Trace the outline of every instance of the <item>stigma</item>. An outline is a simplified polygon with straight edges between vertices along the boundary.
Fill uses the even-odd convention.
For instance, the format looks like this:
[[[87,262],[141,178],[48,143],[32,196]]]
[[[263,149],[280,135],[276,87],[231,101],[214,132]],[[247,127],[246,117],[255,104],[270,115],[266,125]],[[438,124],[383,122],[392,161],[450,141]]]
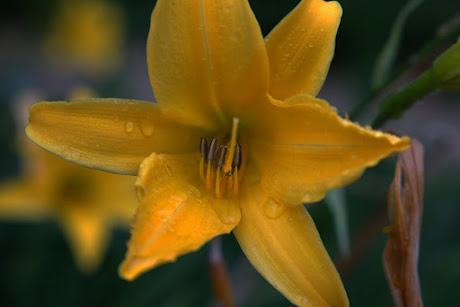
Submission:
[[[237,141],[237,134],[239,119],[234,117],[230,139],[228,142],[222,144],[215,138],[212,139],[209,144],[206,138],[202,137],[200,141],[200,151],[201,155],[200,166],[200,176],[207,189],[214,192],[217,198],[221,198],[229,196],[237,196],[239,191],[239,172],[242,162],[242,152],[241,145]]]

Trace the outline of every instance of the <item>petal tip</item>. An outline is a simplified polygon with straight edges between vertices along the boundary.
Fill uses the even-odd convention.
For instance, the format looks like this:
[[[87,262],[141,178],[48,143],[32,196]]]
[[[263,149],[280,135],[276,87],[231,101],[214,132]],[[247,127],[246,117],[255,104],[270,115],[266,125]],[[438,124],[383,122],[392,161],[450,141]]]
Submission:
[[[176,261],[176,256],[172,255],[174,256],[168,257],[163,258],[165,259],[153,258],[146,258],[135,256],[127,256],[125,260],[120,264],[118,272],[119,276],[123,279],[128,281],[132,281],[138,277],[142,274],[153,269],[159,265],[164,263]]]

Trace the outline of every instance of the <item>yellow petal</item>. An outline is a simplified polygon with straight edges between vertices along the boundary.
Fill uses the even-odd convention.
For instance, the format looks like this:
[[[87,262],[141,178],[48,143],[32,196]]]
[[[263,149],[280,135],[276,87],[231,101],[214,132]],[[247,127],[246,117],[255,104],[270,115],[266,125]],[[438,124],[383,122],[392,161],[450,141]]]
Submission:
[[[15,179],[4,182],[0,185],[0,218],[5,219],[38,220],[49,217],[50,209],[49,198],[44,197],[40,190],[36,189],[32,183],[26,179]]]
[[[283,100],[295,95],[303,93],[316,96],[324,83],[334,52],[336,34],[342,14],[342,8],[338,2],[327,2],[320,0],[303,0],[295,9],[278,24],[266,38],[266,47],[270,64],[270,87],[269,92],[273,97]]]
[[[347,184],[359,177],[365,168],[376,164],[382,159],[392,154],[405,149],[410,145],[407,137],[399,138],[389,134],[362,127],[338,116],[336,109],[329,106],[326,101],[320,100],[308,95],[299,95],[283,103],[275,101],[263,111],[264,117],[251,128],[250,145],[251,155],[255,160],[260,170],[263,188],[275,199],[286,204],[298,205],[304,202],[313,202],[322,199],[329,189],[337,188]]]
[[[28,192],[36,191],[37,198],[48,204],[46,213],[59,221],[67,237],[79,268],[86,272],[94,271],[100,263],[106,249],[110,229],[115,223],[128,227],[138,203],[133,186],[135,177],[118,175],[82,167],[64,160],[42,149],[31,142],[26,143],[25,161],[30,163],[27,168]],[[30,212],[35,212],[32,207]]]
[[[109,229],[105,217],[94,210],[97,204],[93,205],[87,203],[83,204],[74,204],[74,206],[64,206],[60,208],[61,214],[59,219],[70,244],[73,254],[75,255],[78,266],[85,272],[90,272],[95,270],[98,266],[102,259],[108,243]]]
[[[215,122],[219,120],[229,120],[238,109],[246,107],[266,92],[268,88],[268,62],[261,31],[247,0],[183,0],[177,1],[159,0],[152,14],[150,31],[147,44],[147,60],[152,87],[157,100],[162,107],[180,110],[184,121]]]
[[[144,160],[141,166],[136,186],[141,202],[132,225],[133,227],[126,257],[120,268],[120,274],[124,279],[132,280],[140,274],[161,264],[173,261],[179,256],[198,249],[205,243],[217,235],[230,232],[238,223],[240,219],[240,213],[237,200],[229,199],[218,199],[198,187],[201,182],[199,175],[199,156],[190,154],[176,155],[161,155],[153,154]]]
[[[323,244],[312,219],[303,206],[289,206],[276,202],[259,189],[254,189],[243,196],[241,200],[241,221],[233,231],[242,249],[252,264],[267,280],[294,304],[300,306],[348,306],[348,299],[338,274]]]
[[[176,123],[175,119],[162,113],[156,104],[151,102],[119,99],[86,99],[70,103],[66,102],[43,102],[35,104],[30,107],[30,122],[26,129],[27,134],[35,143],[67,160],[89,167],[118,173],[135,175],[142,160],[153,152],[164,153],[189,152],[196,148],[203,133],[201,128],[185,126]]]

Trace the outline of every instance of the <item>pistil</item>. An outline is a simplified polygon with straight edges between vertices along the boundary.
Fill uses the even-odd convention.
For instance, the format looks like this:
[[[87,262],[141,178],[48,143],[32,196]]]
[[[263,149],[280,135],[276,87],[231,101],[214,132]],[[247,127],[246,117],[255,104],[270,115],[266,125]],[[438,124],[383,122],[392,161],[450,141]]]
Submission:
[[[232,170],[232,166],[233,158],[234,153],[237,142],[237,135],[239,123],[239,119],[237,118],[233,118],[232,128],[230,140],[230,146],[229,155],[230,153],[229,160],[228,158],[224,167],[224,172],[228,172]]]

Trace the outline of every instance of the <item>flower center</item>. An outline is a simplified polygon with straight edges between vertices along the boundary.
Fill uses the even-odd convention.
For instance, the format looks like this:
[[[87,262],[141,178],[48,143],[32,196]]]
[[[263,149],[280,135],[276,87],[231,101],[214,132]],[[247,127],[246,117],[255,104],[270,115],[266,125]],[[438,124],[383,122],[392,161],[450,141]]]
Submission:
[[[66,176],[62,181],[58,183],[58,188],[57,192],[58,202],[86,203],[89,201],[90,195],[93,193],[91,184],[88,182],[87,178],[73,174],[69,174],[69,176]]]
[[[208,140],[202,136],[200,146],[201,155],[200,168],[200,177],[205,184],[207,189],[214,192],[217,198],[221,198],[229,195],[237,196],[239,189],[239,172],[242,162],[242,152],[241,145],[237,141],[237,135],[239,122],[239,118],[234,118],[233,121],[230,139],[225,145],[219,145],[218,140],[214,137],[208,145]]]

